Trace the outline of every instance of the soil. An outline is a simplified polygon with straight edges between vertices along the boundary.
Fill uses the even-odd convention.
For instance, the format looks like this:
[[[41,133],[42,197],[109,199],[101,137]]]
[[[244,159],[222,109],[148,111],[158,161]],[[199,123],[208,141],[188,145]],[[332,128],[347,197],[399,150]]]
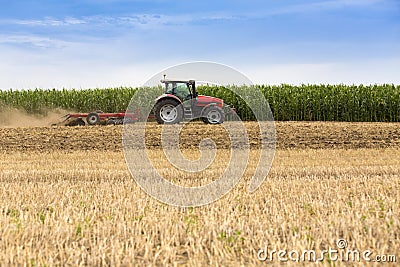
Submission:
[[[275,122],[276,136],[276,149],[305,149],[310,148],[315,149],[338,148],[350,149],[365,148],[384,148],[393,147],[400,148],[400,123],[354,123],[332,122]],[[122,126],[92,126],[78,127],[55,126],[51,127],[30,127],[0,128],[0,148],[3,152],[18,151],[33,151],[76,150],[122,151]],[[218,148],[230,148],[229,136],[223,127],[219,125],[207,125],[197,122],[185,125],[180,135],[180,147],[185,148],[197,147],[201,140],[205,138],[213,139]],[[161,147],[161,135],[162,126],[155,123],[149,123],[146,132],[146,147],[156,149]],[[261,143],[257,123],[253,122],[245,122],[251,148],[259,148]]]

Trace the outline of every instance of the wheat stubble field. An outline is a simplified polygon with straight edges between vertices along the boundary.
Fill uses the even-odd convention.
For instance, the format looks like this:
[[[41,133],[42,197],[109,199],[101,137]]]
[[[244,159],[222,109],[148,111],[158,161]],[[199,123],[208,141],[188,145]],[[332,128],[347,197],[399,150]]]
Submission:
[[[125,164],[121,143],[122,128],[115,126],[71,128],[59,127],[1,128],[0,186],[0,262],[5,265],[48,266],[56,265],[123,266],[167,265],[174,266],[212,266],[299,265],[290,259],[285,264],[279,261],[277,255],[263,262],[256,257],[260,249],[295,251],[337,249],[337,239],[346,239],[349,249],[370,250],[372,259],[377,255],[400,255],[400,132],[398,123],[364,123],[276,122],[277,148],[271,171],[260,189],[251,195],[247,191],[247,186],[256,165],[256,160],[250,160],[245,176],[229,194],[213,204],[198,208],[181,208],[165,205],[146,195],[131,177]],[[211,179],[228,160],[230,150],[223,132],[212,126],[194,123],[185,128],[181,137],[184,153],[197,156],[198,136],[214,137],[221,152],[216,161],[204,175],[196,176],[193,180]],[[178,183],[193,183],[192,176],[173,172],[165,160],[159,147],[160,125],[150,125],[147,143],[149,154],[158,170]],[[257,158],[259,143],[252,130],[255,125],[246,122],[251,140],[251,159]],[[366,265],[366,261],[354,262],[335,261],[326,257],[320,264],[330,266]],[[300,265],[310,265],[309,261],[301,261]]]

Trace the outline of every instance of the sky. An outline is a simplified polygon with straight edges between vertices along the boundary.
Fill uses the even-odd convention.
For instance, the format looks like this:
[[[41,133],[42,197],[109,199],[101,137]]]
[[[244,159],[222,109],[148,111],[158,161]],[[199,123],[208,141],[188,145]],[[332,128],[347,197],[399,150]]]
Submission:
[[[30,0],[6,1],[0,0],[0,89],[57,88],[82,88],[128,86],[141,86],[155,74],[171,66],[187,62],[200,61],[216,62],[230,66],[246,75],[256,84],[299,84],[318,83],[370,84],[391,83],[400,84],[400,0],[312,0],[308,1],[288,0],[212,0],[195,1],[189,0],[81,0],[58,1],[52,0]]]

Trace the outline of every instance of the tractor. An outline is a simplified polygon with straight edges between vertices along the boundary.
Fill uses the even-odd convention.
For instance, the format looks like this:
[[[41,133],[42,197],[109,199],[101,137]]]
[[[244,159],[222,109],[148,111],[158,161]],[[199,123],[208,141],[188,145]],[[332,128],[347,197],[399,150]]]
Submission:
[[[158,97],[153,111],[156,121],[160,124],[173,124],[181,122],[183,120],[191,120],[194,118],[200,118],[204,123],[211,124],[220,124],[224,122],[226,113],[231,113],[236,112],[226,104],[224,108],[223,100],[221,99],[209,96],[199,95],[196,89],[196,85],[194,80],[183,81],[181,80],[168,80],[164,79],[160,81],[164,84],[164,94]]]

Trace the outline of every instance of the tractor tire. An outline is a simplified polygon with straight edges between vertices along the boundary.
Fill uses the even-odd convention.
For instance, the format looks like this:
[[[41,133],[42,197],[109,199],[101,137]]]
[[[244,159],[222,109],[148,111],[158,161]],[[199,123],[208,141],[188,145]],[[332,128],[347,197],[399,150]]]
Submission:
[[[175,124],[180,122],[183,118],[183,109],[179,102],[173,99],[170,99],[166,98],[168,99],[163,99],[156,103],[154,111],[154,113],[156,120],[159,124]]]
[[[211,107],[207,107],[203,113],[202,120],[204,123],[211,124],[219,124],[223,123],[225,118],[224,113],[219,107],[215,106],[209,106]]]
[[[98,113],[94,112],[87,114],[86,120],[89,125],[99,125],[100,123],[100,117]]]

